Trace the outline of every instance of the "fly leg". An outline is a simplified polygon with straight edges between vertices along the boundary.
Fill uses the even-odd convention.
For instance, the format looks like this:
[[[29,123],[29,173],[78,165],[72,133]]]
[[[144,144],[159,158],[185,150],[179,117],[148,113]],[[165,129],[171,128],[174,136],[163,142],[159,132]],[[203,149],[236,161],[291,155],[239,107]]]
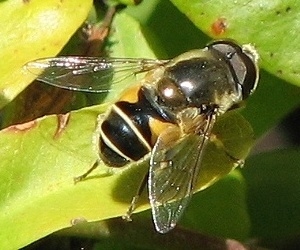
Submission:
[[[131,216],[136,207],[139,198],[143,192],[147,184],[148,179],[149,175],[148,171],[147,173],[144,177],[138,189],[136,194],[132,199],[131,203],[125,215],[122,216],[123,219],[127,221],[132,221]]]
[[[229,153],[226,151],[225,150],[226,155],[231,159],[235,162],[234,163],[237,167],[241,167],[242,169],[243,165],[244,167],[245,161],[244,159],[240,159],[233,156]]]
[[[85,179],[86,179],[87,176],[97,168],[99,164],[99,160],[97,160],[92,166],[91,168],[87,170],[84,174],[80,175],[81,176],[74,177],[74,182],[75,184]]]
[[[99,114],[97,118],[96,127],[96,129],[95,129],[92,142],[94,146],[95,151],[98,151],[98,153],[100,149],[98,147],[99,143],[99,139],[100,135],[101,124],[105,116],[105,114]],[[102,162],[100,158],[98,158],[90,168],[83,174],[74,178],[74,182],[75,184],[81,181],[82,181],[100,165],[100,162]]]

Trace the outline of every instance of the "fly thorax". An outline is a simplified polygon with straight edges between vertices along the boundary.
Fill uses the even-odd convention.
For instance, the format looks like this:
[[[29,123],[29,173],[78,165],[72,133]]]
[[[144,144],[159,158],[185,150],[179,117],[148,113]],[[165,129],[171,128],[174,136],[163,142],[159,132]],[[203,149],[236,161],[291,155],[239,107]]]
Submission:
[[[207,58],[198,57],[178,62],[172,66],[166,68],[164,75],[157,83],[157,91],[158,101],[160,105],[174,112],[179,112],[188,107],[196,107],[200,108],[204,105],[214,104],[218,106],[224,106],[224,108],[232,105],[240,97],[237,97],[239,91],[226,64],[223,61]]]

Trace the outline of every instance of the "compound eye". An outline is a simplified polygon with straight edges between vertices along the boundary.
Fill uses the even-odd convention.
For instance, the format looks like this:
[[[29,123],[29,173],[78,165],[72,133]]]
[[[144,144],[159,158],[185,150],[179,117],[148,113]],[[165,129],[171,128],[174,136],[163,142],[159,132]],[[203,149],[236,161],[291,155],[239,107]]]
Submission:
[[[185,105],[186,105],[187,101],[184,95],[180,89],[174,82],[172,79],[168,78],[163,78],[157,83],[157,88],[159,99],[162,105],[166,106],[172,109]]]
[[[242,80],[240,83],[242,86],[243,99],[245,99],[254,92],[255,88],[256,89],[259,78],[258,58],[258,54],[253,46],[249,45],[245,45],[242,47],[242,51],[239,55],[240,59],[244,65],[245,66],[244,73],[245,71],[244,76],[241,80]]]
[[[236,82],[240,87],[242,91],[242,96],[245,100],[255,89],[257,85],[258,79],[258,68],[257,63],[258,59],[258,55],[254,48],[250,45],[245,45],[242,47],[232,41],[216,41],[207,47],[218,54],[223,56],[223,58],[227,63],[231,70],[232,75]]]

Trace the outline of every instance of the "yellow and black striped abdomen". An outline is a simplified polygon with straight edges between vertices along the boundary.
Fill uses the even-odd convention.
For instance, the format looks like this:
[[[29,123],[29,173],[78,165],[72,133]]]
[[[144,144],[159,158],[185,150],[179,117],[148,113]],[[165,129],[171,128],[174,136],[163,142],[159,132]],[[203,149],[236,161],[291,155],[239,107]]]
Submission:
[[[125,92],[118,102],[112,105],[111,109],[101,125],[100,130],[100,141],[99,139],[100,156],[103,161],[110,166],[115,167],[121,167],[131,161],[137,161],[151,151],[158,136],[165,128],[174,123],[170,120],[166,119],[166,115],[162,110],[158,109],[146,98],[145,91],[142,87],[138,86]]]

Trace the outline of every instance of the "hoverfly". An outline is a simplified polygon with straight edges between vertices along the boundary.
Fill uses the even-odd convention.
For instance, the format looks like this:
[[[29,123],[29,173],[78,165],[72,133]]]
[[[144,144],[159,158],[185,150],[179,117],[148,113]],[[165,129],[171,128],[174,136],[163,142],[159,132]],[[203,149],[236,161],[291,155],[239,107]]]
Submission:
[[[234,41],[213,41],[202,49],[189,51],[170,60],[132,59],[75,57],[61,57],[41,59],[26,64],[27,69],[38,76],[38,80],[61,88],[90,92],[108,92],[111,84],[117,84],[126,76],[146,72],[145,76],[136,84],[129,88],[124,90],[118,101],[111,105],[104,118],[99,124],[99,149],[100,161],[111,167],[122,167],[131,162],[140,160],[146,155],[150,154],[149,171],[147,177],[148,181],[149,196],[155,228],[159,233],[165,233],[175,227],[190,199],[201,167],[203,153],[215,122],[218,117],[234,107],[253,93],[257,86],[259,75],[257,63],[259,55],[251,45],[238,46]],[[133,200],[128,212],[128,218],[134,209],[138,194]],[[85,178],[95,166],[79,178]],[[79,79],[84,76],[84,81]]]

